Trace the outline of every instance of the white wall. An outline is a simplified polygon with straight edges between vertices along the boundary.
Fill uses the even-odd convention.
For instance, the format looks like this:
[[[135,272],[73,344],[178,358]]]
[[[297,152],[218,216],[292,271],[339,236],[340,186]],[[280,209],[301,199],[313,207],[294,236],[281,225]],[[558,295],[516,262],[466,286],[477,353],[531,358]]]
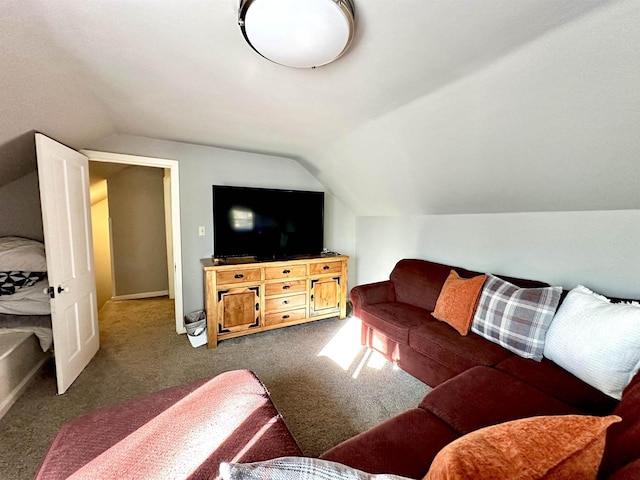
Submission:
[[[325,248],[349,256],[348,267],[348,287],[355,285],[356,271],[358,261],[356,255],[356,218],[349,208],[339,199],[329,192],[325,192]]]
[[[640,234],[640,210],[616,211],[492,214],[386,217],[358,217],[356,222],[358,263],[356,278],[358,284],[387,279],[395,263],[402,258],[421,258],[476,270],[540,280],[570,289],[580,283],[596,291],[606,295],[640,299],[640,250],[637,245]]]
[[[114,292],[116,297],[131,295],[156,295],[161,292],[168,292],[168,275],[163,182],[164,171],[160,168],[137,166],[130,166],[107,178],[109,214],[111,221],[111,235],[113,264]]]
[[[40,241],[44,239],[42,219],[37,172],[32,172],[0,188],[0,236],[20,236]]]
[[[372,120],[339,138],[328,139],[327,147],[310,158],[309,163],[320,172],[318,177],[358,215],[398,215],[640,209],[640,48],[640,1],[611,2],[511,52],[484,68]]]
[[[179,164],[180,178],[183,285],[184,311],[187,312],[203,308],[203,289],[200,259],[210,257],[213,249],[212,184],[274,188],[286,188],[324,191],[324,186],[296,161],[288,158],[266,155],[125,135],[113,135],[93,144],[88,148],[109,152],[177,160]],[[355,237],[355,221],[353,216],[330,192],[325,192],[325,247],[350,255],[354,255]],[[205,226],[206,236],[198,236],[198,226]],[[350,281],[356,277],[354,271]]]

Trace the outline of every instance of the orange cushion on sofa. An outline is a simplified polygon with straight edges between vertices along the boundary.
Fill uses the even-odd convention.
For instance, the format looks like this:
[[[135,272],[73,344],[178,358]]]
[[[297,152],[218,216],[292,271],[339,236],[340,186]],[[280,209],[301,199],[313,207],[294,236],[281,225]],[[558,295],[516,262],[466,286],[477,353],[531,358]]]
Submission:
[[[595,479],[604,450],[607,426],[622,420],[617,416],[600,417],[577,415],[532,417],[491,426],[470,433],[449,444],[437,454],[424,480],[501,479],[541,479],[549,480],[572,479]]]
[[[436,303],[435,309],[432,315],[439,320],[448,323],[462,335],[467,335],[470,328],[482,289],[484,283],[486,279],[486,275],[481,275],[468,279],[461,278],[454,269],[451,271],[443,286]]]

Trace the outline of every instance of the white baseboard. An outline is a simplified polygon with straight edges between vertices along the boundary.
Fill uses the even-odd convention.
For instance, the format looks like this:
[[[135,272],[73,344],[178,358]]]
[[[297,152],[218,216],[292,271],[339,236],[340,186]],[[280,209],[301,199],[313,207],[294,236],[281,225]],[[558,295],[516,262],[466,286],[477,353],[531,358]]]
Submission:
[[[164,291],[148,292],[133,294],[114,296],[110,299],[115,300],[127,300],[140,299],[166,296],[170,295],[168,290],[162,290]]]
[[[27,387],[31,380],[39,373],[46,361],[50,359],[52,355],[48,354],[43,356],[43,357],[11,392],[0,404],[0,419],[6,414]]]

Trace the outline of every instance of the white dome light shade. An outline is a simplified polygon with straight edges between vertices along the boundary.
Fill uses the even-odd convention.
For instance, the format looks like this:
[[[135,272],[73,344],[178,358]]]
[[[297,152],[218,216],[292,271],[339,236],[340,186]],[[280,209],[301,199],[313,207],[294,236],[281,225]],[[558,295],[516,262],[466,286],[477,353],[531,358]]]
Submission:
[[[353,36],[354,19],[352,3],[348,0],[244,0],[241,5],[239,15],[239,23],[247,41],[259,54],[276,63],[287,66],[299,68],[308,68],[327,64],[341,56],[350,44]]]

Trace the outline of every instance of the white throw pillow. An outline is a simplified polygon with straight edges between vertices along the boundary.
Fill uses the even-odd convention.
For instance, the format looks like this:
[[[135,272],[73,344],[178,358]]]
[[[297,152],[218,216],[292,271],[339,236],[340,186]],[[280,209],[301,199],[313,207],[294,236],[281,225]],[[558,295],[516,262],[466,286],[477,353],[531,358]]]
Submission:
[[[640,305],[624,303],[612,304],[606,297],[599,295],[580,285],[569,292],[556,314],[547,332],[544,350],[544,356],[553,361],[585,382],[613,398],[620,399],[624,389],[640,369]]]

